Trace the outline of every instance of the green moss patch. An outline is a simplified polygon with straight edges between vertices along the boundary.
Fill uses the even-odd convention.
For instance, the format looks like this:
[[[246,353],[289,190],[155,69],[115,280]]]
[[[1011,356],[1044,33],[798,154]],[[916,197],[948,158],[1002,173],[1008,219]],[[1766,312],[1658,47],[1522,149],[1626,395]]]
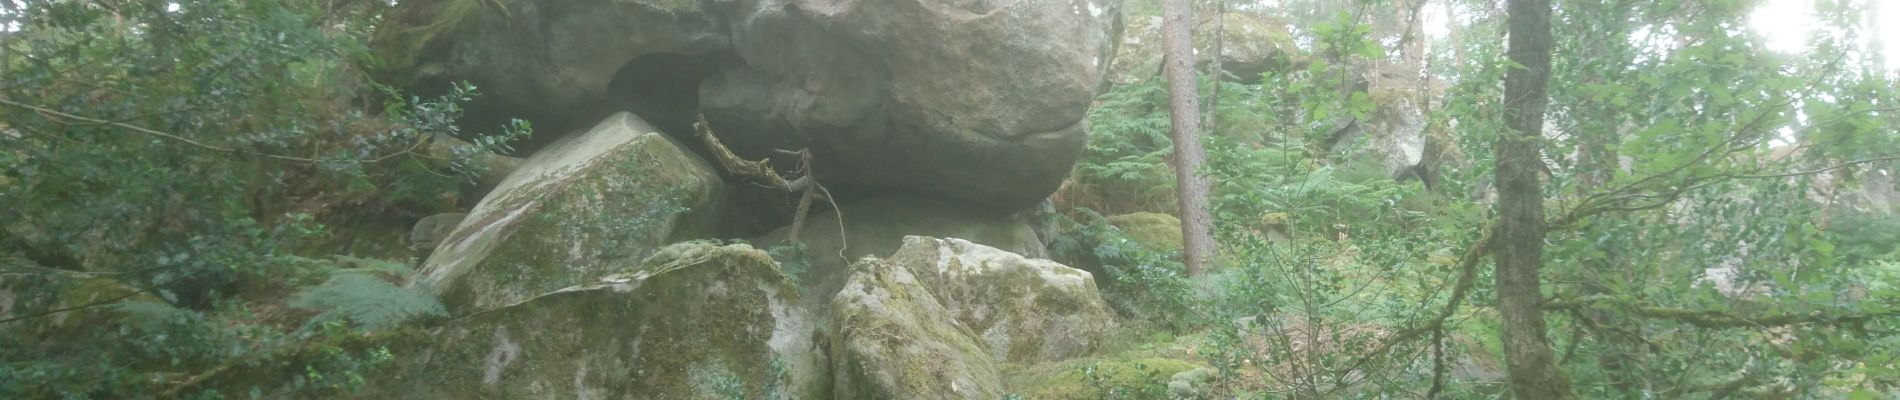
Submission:
[[[1151,251],[1158,252],[1180,251],[1183,246],[1182,228],[1181,221],[1173,215],[1150,212],[1140,212],[1109,217],[1109,222],[1127,234],[1129,238]]]
[[[1062,399],[1103,399],[1119,392],[1122,396],[1137,396],[1141,393],[1165,392],[1169,381],[1174,374],[1203,367],[1195,363],[1171,358],[1146,357],[1142,358],[1100,358],[1080,359],[1029,366],[1009,366],[1005,367],[1006,385],[1012,392],[1028,398],[1041,400]]]

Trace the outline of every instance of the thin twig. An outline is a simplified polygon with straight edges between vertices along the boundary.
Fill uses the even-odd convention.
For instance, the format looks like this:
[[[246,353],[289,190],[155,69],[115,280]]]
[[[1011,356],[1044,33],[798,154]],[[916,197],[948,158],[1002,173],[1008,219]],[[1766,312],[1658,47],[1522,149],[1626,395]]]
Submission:
[[[81,121],[89,124],[112,126],[159,137],[211,151],[254,156],[272,159],[310,163],[319,163],[325,160],[255,152],[212,145],[181,136],[122,122],[86,117],[23,103],[0,97],[0,105],[6,105],[33,111],[45,117],[54,117]],[[415,144],[401,152],[390,154],[374,158],[349,160],[354,162],[375,163],[411,153],[426,141],[418,140]],[[47,119],[61,125],[74,125],[52,118]]]
[[[121,296],[106,300],[74,306],[45,311],[43,312],[0,319],[0,324],[4,324],[24,320],[38,318],[56,314],[100,306],[115,304],[122,301],[143,293],[142,291],[134,291]]]
[[[1735,177],[1736,179],[1743,179],[1777,178],[1810,175],[1822,173],[1838,169],[1861,164],[1895,160],[1900,160],[1900,155],[1890,156],[1849,161],[1814,170],[1805,171],[1781,174],[1761,175],[1748,175]]]

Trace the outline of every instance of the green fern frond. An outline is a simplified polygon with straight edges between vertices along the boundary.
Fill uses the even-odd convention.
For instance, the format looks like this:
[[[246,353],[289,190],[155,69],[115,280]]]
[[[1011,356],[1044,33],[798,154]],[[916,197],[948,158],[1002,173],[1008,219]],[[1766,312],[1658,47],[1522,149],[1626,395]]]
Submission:
[[[133,300],[112,305],[125,323],[142,331],[152,332],[161,331],[163,327],[169,324],[201,318],[203,316],[193,311],[178,308],[166,303],[151,301]]]
[[[288,304],[293,307],[321,311],[306,324],[305,329],[330,321],[348,321],[355,324],[358,330],[368,332],[389,330],[411,321],[426,317],[446,316],[446,310],[438,300],[429,294],[399,287],[375,276],[377,271],[363,271],[364,273],[336,273],[324,284],[303,290],[292,297]]]

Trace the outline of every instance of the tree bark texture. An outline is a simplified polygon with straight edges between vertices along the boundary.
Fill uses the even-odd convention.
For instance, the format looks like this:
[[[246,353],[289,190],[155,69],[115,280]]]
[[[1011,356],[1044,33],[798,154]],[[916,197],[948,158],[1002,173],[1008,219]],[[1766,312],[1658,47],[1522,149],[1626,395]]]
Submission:
[[[1198,275],[1214,257],[1215,248],[1211,232],[1212,223],[1208,203],[1209,183],[1199,174],[1205,155],[1199,136],[1200,117],[1194,67],[1194,51],[1190,33],[1191,25],[1188,0],[1164,0],[1163,44],[1166,55],[1164,70],[1169,87],[1172,128],[1171,135],[1174,142],[1178,200],[1184,240],[1184,259],[1187,275]]]
[[[1557,366],[1546,332],[1539,278],[1545,232],[1543,196],[1539,174],[1541,170],[1540,141],[1545,109],[1548,102],[1547,87],[1550,73],[1552,40],[1550,24],[1551,8],[1548,0],[1508,0],[1508,59],[1523,67],[1510,69],[1506,74],[1504,99],[1506,132],[1500,136],[1495,148],[1499,222],[1496,261],[1496,288],[1502,322],[1501,337],[1505,355],[1509,386],[1518,399],[1575,399],[1567,378]]]

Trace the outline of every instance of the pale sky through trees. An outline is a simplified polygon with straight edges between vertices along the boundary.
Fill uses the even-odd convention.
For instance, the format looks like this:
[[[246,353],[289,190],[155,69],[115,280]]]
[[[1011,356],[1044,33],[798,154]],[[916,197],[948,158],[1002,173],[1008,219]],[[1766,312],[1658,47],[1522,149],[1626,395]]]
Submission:
[[[1815,0],[1766,0],[1752,13],[1748,22],[1750,28],[1767,39],[1769,48],[1778,52],[1790,53],[1802,51],[1806,47],[1813,28],[1821,24],[1814,14]],[[1887,65],[1889,69],[1900,69],[1900,62],[1890,61],[1900,54],[1900,0],[1874,0],[1872,4],[1881,9],[1880,22],[1874,27],[1882,45],[1881,53],[1888,59]],[[1444,6],[1427,6],[1425,34],[1434,38],[1441,38],[1448,33]],[[1870,45],[1873,35],[1863,35],[1860,44],[1864,47]]]

